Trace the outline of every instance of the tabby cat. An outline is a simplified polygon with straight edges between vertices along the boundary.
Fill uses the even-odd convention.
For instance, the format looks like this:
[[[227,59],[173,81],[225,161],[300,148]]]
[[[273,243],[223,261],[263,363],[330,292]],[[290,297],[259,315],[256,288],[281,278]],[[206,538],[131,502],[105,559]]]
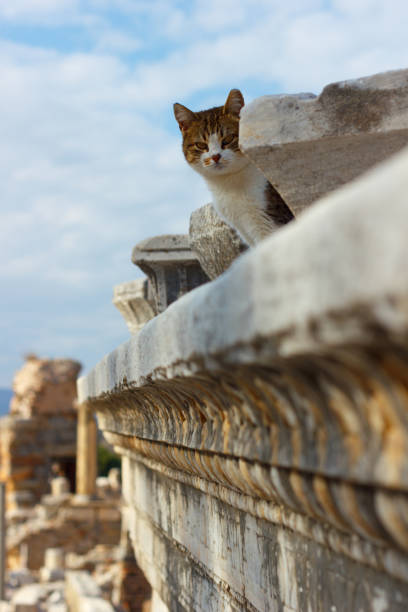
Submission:
[[[292,213],[279,194],[252,162],[240,152],[238,141],[240,111],[244,104],[243,96],[239,90],[233,88],[230,92],[224,105],[195,113],[179,103],[174,104],[174,113],[183,137],[183,153],[190,166],[203,176],[213,196],[213,206],[224,220],[237,231],[245,242],[250,246],[254,245],[281,226],[294,219]]]

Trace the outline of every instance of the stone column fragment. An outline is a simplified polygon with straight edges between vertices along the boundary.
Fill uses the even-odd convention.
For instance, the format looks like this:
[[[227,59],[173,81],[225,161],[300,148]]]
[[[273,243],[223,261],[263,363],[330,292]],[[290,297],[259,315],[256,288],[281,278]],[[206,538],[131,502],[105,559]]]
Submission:
[[[157,313],[163,312],[170,304],[186,293],[209,280],[206,274],[202,269],[195,253],[190,250],[188,235],[162,235],[143,240],[134,247],[131,261],[147,274],[152,290],[155,307]]]
[[[93,412],[86,403],[79,404],[78,412],[77,450],[76,492],[78,495],[91,496],[95,494],[96,490],[97,464],[97,426]]]
[[[240,148],[264,173],[296,215],[319,198],[355,178],[371,167],[403,148],[408,142],[408,69],[383,73],[368,77],[331,84],[325,87],[319,97],[309,94],[264,96],[242,108],[240,126]]]
[[[68,479],[64,477],[59,477],[51,479],[51,495],[55,497],[59,497],[66,496],[70,494],[70,490],[69,483]]]
[[[116,285],[113,290],[113,303],[123,316],[131,334],[137,333],[144,325],[148,321],[155,316],[153,305],[148,298],[148,282],[146,278],[138,279]]]

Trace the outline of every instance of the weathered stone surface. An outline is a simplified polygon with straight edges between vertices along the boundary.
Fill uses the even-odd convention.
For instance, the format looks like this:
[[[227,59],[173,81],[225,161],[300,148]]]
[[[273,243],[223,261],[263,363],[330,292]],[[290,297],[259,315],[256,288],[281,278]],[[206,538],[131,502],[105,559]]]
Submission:
[[[272,610],[292,610],[320,612],[336,611],[375,610],[382,603],[381,611],[404,612],[408,598],[408,585],[388,575],[380,568],[374,569],[341,553],[336,554],[316,537],[319,529],[315,527],[315,540],[300,533],[294,520],[292,528],[284,525],[278,518],[284,514],[280,507],[273,522],[258,518],[193,487],[184,485],[147,468],[137,461],[126,459],[127,500],[129,511],[129,525],[137,559],[152,586],[170,610],[193,610],[209,612],[223,610],[238,611],[250,609],[265,612]],[[356,540],[353,545],[357,549],[359,545]]]
[[[58,416],[39,413],[29,418],[11,415],[0,419],[0,478],[6,482],[7,492],[7,508],[8,512],[31,508],[40,501],[43,496],[49,492],[50,480],[57,475],[61,477],[64,473],[70,480],[70,486],[73,487],[75,475],[76,433],[76,412],[71,407],[71,411]]]
[[[98,422],[109,442],[123,454],[123,485],[126,502],[125,523],[130,529],[137,558],[152,587],[170,609],[189,610],[325,610],[381,609],[400,612],[408,606],[408,540],[406,522],[408,491],[408,345],[408,281],[406,276],[408,209],[408,153],[407,149],[391,161],[315,205],[298,220],[243,256],[220,278],[184,297],[145,326],[140,333],[107,357],[78,385],[80,401],[98,413]]]
[[[156,608],[154,601],[150,607],[151,593],[151,588],[142,571],[136,562],[133,550],[129,547],[129,553],[124,555],[120,563],[120,571],[116,578],[111,600],[114,605],[122,605],[124,609],[133,612],[159,612],[159,608]]]
[[[400,70],[328,85],[317,98],[309,94],[267,96],[257,99],[242,109],[240,125],[240,147],[264,173],[296,215],[319,198],[353,179],[369,168],[403,148],[408,142],[408,70]]]
[[[187,235],[164,235],[147,239],[139,243],[133,248],[132,261],[148,276],[154,302],[156,313],[162,312],[173,302],[186,293],[208,281],[208,278],[202,269],[195,254],[191,251]]]
[[[52,604],[48,605],[47,610],[47,612],[69,612],[67,607],[65,603],[60,603],[56,604]]]
[[[119,284],[114,287],[114,293],[113,302],[124,318],[131,334],[136,333],[142,328],[145,323],[155,316],[153,305],[148,299],[148,294],[147,279],[137,279],[129,282]]]
[[[15,588],[34,583],[35,579],[31,571],[25,568],[16,570],[9,572],[7,578],[7,583],[13,588]]]
[[[236,232],[221,219],[211,204],[207,204],[192,213],[190,218],[189,239],[191,249],[197,256],[202,268],[211,280],[223,273],[239,255],[248,248],[242,241]]]
[[[63,569],[50,569],[46,567],[42,567],[40,570],[40,581],[44,583],[48,583],[60,581],[64,579],[65,573]]]
[[[93,496],[96,491],[97,463],[97,442],[98,436],[94,412],[85,405],[79,405],[78,412],[77,446],[76,481],[76,494],[83,496]]]
[[[50,548],[45,550],[44,565],[47,569],[53,570],[56,569],[64,569],[64,550],[61,548]]]
[[[120,472],[119,468],[111,468],[108,473],[108,481],[110,488],[114,491],[119,491],[121,488]]]
[[[39,414],[56,415],[74,411],[73,404],[75,397],[75,382],[82,365],[77,362],[67,359],[41,359],[30,355],[23,368],[16,375],[13,382],[14,395],[10,405],[10,413],[26,418]]]
[[[158,591],[153,591],[152,595],[151,604],[151,610],[155,612],[169,612],[169,608],[166,605],[162,600],[160,596],[157,592]]]
[[[14,568],[19,566],[22,546],[27,549],[27,564],[30,569],[37,570],[44,566],[46,550],[50,548],[62,548],[64,553],[75,552],[82,555],[87,553],[98,545],[105,549],[104,555],[107,556],[107,549],[118,545],[120,540],[120,533],[121,519],[117,499],[102,499],[80,503],[75,495],[58,504],[54,515],[50,518],[44,518],[40,512],[20,525],[12,525],[8,527],[7,549],[9,565]]]
[[[208,284],[185,296],[163,314],[149,322],[140,333],[101,361],[88,376],[78,380],[79,401],[83,402],[120,389],[141,387],[148,382],[178,376],[187,376],[204,369],[215,372],[228,364],[236,366],[259,362],[260,354],[266,360],[295,357],[307,353],[321,354],[321,350],[352,343],[365,344],[378,338],[377,330],[396,338],[404,338],[408,328],[405,306],[408,294],[406,267],[408,248],[405,229],[408,223],[408,209],[406,205],[408,149],[391,161],[323,200],[295,223],[291,224],[246,254],[218,282]]]
[[[58,497],[66,495],[70,493],[70,487],[68,479],[64,477],[59,477],[51,479],[51,495]]]
[[[70,612],[114,612],[113,606],[108,602],[102,598],[101,590],[91,576],[86,572],[79,572],[69,571],[66,576],[66,598]]]
[[[46,598],[47,592],[46,588],[42,585],[36,584],[29,584],[19,589],[14,595],[12,599],[12,603],[14,607],[15,612],[39,612],[40,602]]]

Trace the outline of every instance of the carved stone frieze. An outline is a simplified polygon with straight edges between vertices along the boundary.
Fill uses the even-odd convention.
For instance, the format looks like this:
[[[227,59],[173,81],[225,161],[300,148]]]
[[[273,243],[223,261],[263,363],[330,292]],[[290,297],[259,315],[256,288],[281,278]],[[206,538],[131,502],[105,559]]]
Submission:
[[[207,282],[209,279],[201,267],[196,255],[190,250],[188,235],[159,235],[142,241],[135,246],[132,253],[132,262],[140,268],[148,277],[156,313],[161,313],[173,302],[191,290]]]
[[[403,529],[408,501],[408,472],[406,460],[408,449],[408,352],[399,346],[385,346],[378,350],[349,347],[330,355],[310,356],[273,363],[273,367],[245,367],[158,382],[135,389],[124,387],[111,395],[89,402],[98,413],[98,422],[109,442],[120,448],[126,448],[193,476],[198,476],[256,498],[271,501],[348,531],[353,531],[371,540],[393,544],[408,550],[407,529]]]
[[[100,427],[105,430],[140,438],[259,461],[288,468],[293,467],[310,472],[316,472],[367,484],[408,488],[408,471],[405,459],[408,449],[407,413],[408,399],[408,352],[398,345],[368,349],[345,346],[341,352],[318,356],[308,355],[287,360],[277,360],[268,367],[244,366],[146,384],[137,389],[126,383],[107,396],[89,400],[98,412]]]
[[[408,149],[387,164],[311,208],[296,221],[239,258],[220,278],[183,296],[102,361],[78,383],[79,401],[95,411],[105,436],[125,457],[129,472],[122,477],[134,547],[153,586],[171,610],[178,592],[181,609],[219,610],[225,595],[230,609],[276,609],[348,612],[357,609],[378,609],[402,612],[408,605],[408,289],[407,273],[408,179]],[[307,602],[302,593],[315,596],[310,584],[334,584]],[[210,607],[204,607],[209,592],[215,597]],[[343,599],[342,575],[348,588]],[[365,580],[361,593],[355,583]],[[293,575],[302,575],[293,587]],[[195,585],[203,590],[198,598]],[[175,558],[181,563],[172,570]]]
[[[136,333],[156,314],[153,307],[152,300],[149,300],[148,291],[148,280],[145,278],[122,283],[114,287],[113,296],[113,303],[123,316],[131,334]]]

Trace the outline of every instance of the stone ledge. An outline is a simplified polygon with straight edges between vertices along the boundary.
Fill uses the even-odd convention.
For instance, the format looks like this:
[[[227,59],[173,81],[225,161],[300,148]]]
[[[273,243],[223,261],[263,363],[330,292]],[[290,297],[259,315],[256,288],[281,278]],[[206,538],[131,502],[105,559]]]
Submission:
[[[294,359],[276,359],[268,365],[229,367],[188,377],[157,381],[138,388],[125,388],[92,400],[102,430],[133,438],[159,442],[189,450],[220,454],[227,458],[242,458],[267,464],[365,484],[388,487],[403,491],[408,491],[408,472],[404,459],[408,443],[404,411],[395,400],[394,389],[406,386],[408,354],[402,347],[381,344],[376,351],[347,346],[319,356],[305,355]],[[263,357],[261,344],[259,354]]]
[[[395,337],[402,342],[408,331],[407,303],[408,299],[408,278],[405,271],[408,257],[406,194],[408,190],[408,149],[392,160],[323,200],[302,216],[300,220],[283,229],[240,258],[222,277],[185,295],[158,317],[147,323],[139,333],[101,361],[88,376],[80,378],[78,383],[79,401],[85,401],[127,386],[139,387],[150,381],[189,375],[200,370],[216,371],[227,364],[260,363],[275,357],[287,358],[348,344],[370,344],[378,336]]]
[[[80,408],[97,411],[100,428],[124,456],[123,487],[127,505],[125,522],[132,535],[135,551],[154,589],[171,609],[243,609],[266,610],[272,605],[292,610],[335,608],[344,612],[385,603],[392,612],[402,612],[407,605],[408,495],[408,313],[407,238],[408,149],[385,165],[320,202],[298,220],[241,257],[220,278],[184,296],[149,323],[127,343],[103,359],[89,375],[78,382]],[[317,585],[325,584],[320,600]]]
[[[316,206],[291,227],[285,228],[240,259],[224,276],[184,297],[148,324],[132,340],[107,357],[79,384],[80,400],[97,410],[100,427],[114,444],[154,458],[167,465],[259,499],[267,500],[390,547],[408,550],[406,515],[408,485],[408,429],[406,420],[408,376],[408,283],[406,274],[408,210],[406,204],[408,151],[403,152],[380,170],[347,187]],[[392,193],[386,209],[383,202]]]
[[[264,96],[242,108],[240,126],[240,145],[243,151],[264,173],[296,215],[320,197],[352,180],[374,165],[382,161],[408,144],[408,69],[383,73],[368,77],[327,85],[318,97],[309,94]]]

